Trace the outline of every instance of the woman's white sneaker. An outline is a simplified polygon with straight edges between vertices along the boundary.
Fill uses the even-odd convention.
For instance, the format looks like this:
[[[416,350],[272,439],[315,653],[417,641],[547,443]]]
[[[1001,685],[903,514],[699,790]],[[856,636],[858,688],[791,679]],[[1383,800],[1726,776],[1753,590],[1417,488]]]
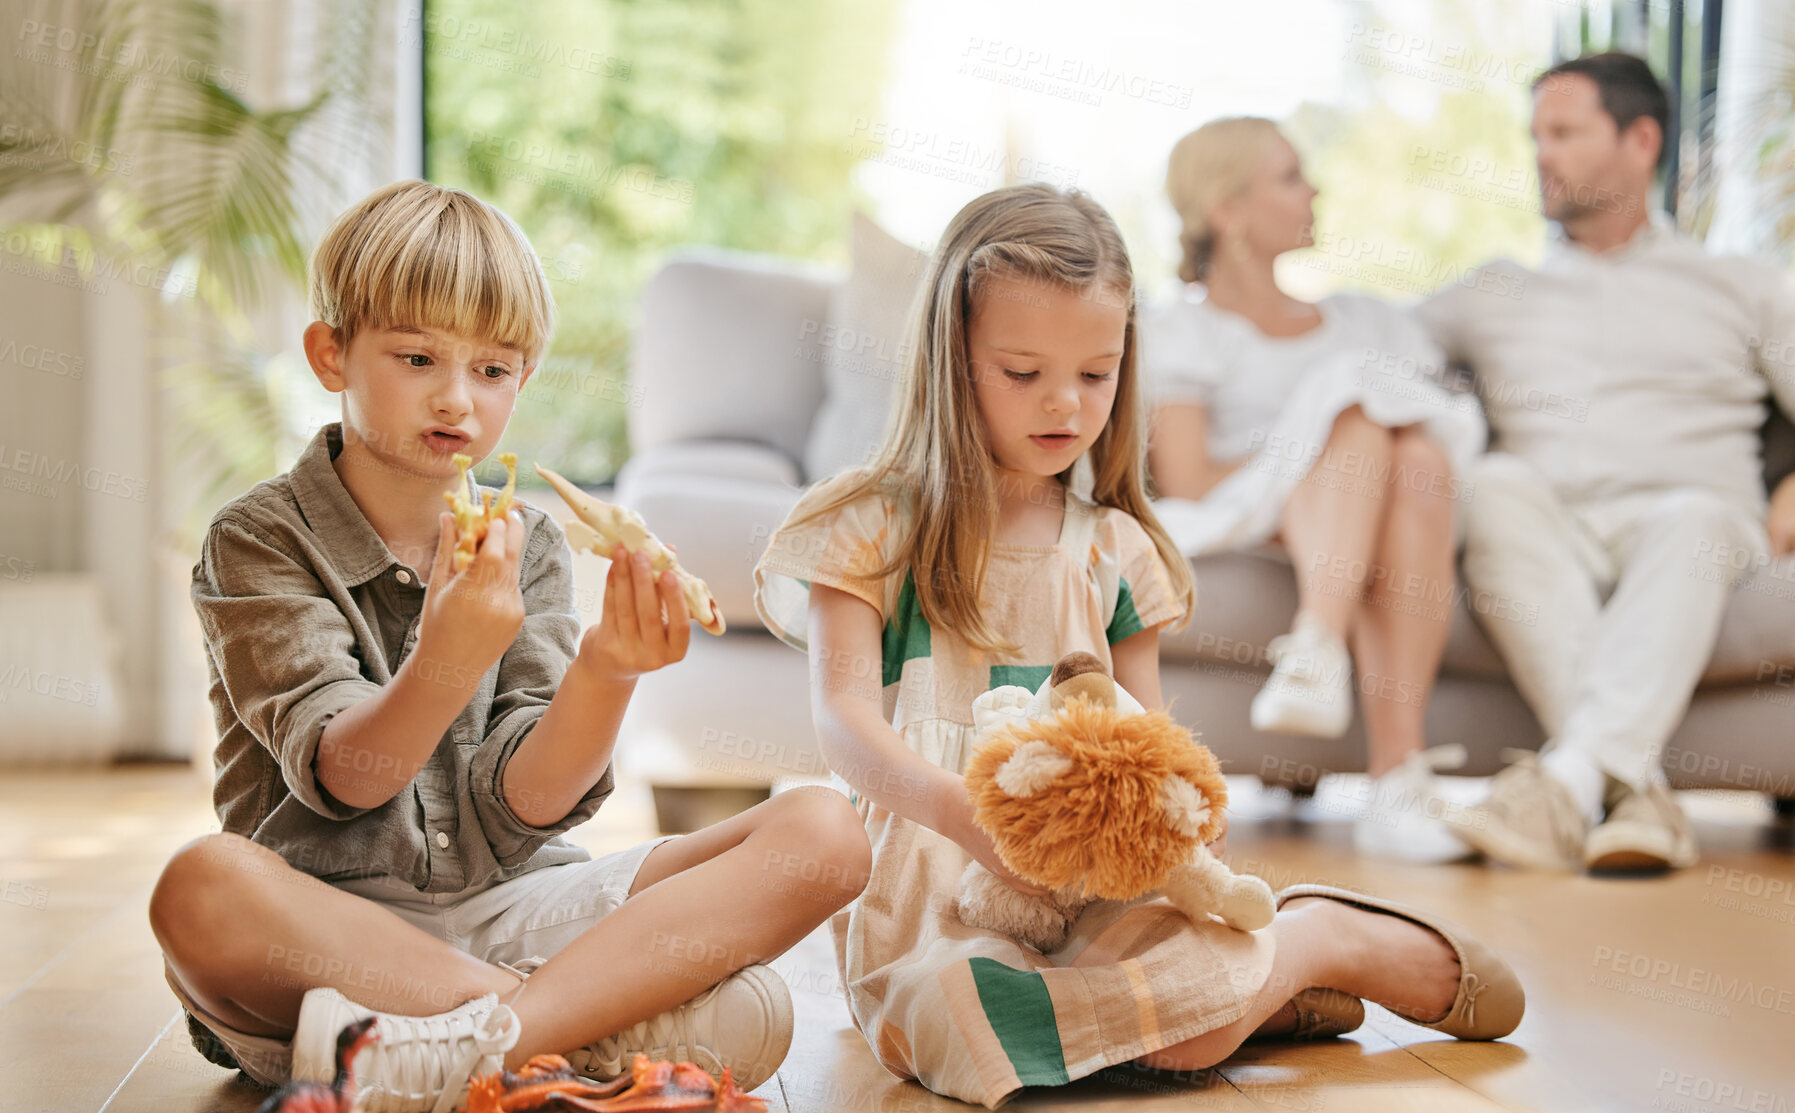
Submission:
[[[1364,855],[1416,863],[1445,863],[1469,858],[1476,852],[1440,819],[1447,805],[1438,788],[1436,771],[1461,767],[1469,757],[1463,745],[1451,744],[1421,750],[1371,783],[1371,797],[1353,829],[1354,847]]]
[[[1275,669],[1251,704],[1250,723],[1256,731],[1333,738],[1342,736],[1351,722],[1352,707],[1351,659],[1344,640],[1314,614],[1301,612],[1291,632],[1273,639],[1266,648]]]
[[[381,1013],[356,1004],[332,988],[315,988],[304,995],[293,1042],[292,1077],[330,1083],[335,1079],[337,1037],[345,1025],[373,1015],[378,1039],[360,1052],[353,1064],[359,1113],[448,1113],[462,1102],[471,1076],[501,1069],[505,1054],[517,1043],[522,1027],[515,1014],[491,993],[444,1013],[420,1017]]]

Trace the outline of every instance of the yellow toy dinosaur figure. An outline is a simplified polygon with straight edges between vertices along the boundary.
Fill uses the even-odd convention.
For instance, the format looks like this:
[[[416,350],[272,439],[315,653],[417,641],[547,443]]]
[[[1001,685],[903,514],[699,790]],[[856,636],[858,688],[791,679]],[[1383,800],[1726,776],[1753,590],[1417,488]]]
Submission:
[[[497,457],[507,470],[507,482],[496,498],[489,491],[478,494],[469,471],[473,461],[468,455],[458,453],[452,458],[460,473],[457,491],[444,493],[444,497],[454,517],[457,534],[457,543],[452,565],[453,571],[459,574],[472,562],[493,521],[503,517],[513,506],[516,483],[516,454],[507,452]]]

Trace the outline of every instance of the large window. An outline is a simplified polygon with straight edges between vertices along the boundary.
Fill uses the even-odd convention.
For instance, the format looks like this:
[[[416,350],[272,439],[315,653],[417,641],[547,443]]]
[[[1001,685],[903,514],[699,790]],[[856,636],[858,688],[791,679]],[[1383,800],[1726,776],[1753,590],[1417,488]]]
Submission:
[[[673,246],[698,242],[841,262],[849,209],[857,204],[901,238],[927,246],[966,200],[1002,183],[1035,178],[1087,190],[1122,224],[1148,297],[1175,283],[1176,224],[1162,191],[1166,153],[1179,136],[1215,115],[1258,114],[1283,121],[1318,187],[1316,247],[1284,259],[1289,288],[1309,297],[1352,288],[1411,302],[1495,256],[1536,259],[1543,241],[1528,126],[1531,80],[1550,62],[1568,11],[1566,0],[1237,3],[1137,0],[1099,7],[1072,0],[747,0],[578,0],[518,6],[492,0],[429,0],[421,31],[426,60],[427,168],[432,179],[473,189],[517,216],[546,261],[562,316],[553,355],[519,402],[515,437],[589,482],[607,479],[627,453],[622,420],[638,391],[627,379],[628,329],[640,287]]]
[[[959,203],[1004,178],[1038,177],[1089,190],[1118,218],[1129,241],[1138,274],[1150,293],[1176,280],[1177,224],[1162,192],[1167,153],[1179,136],[1217,115],[1253,114],[1278,119],[1307,159],[1309,176],[1323,191],[1317,203],[1317,248],[1285,257],[1285,277],[1292,290],[1311,296],[1353,288],[1411,301],[1492,256],[1535,254],[1541,233],[1527,130],[1530,81],[1549,61],[1560,4],[1527,0],[1497,5],[1469,0],[1381,4],[1317,0],[1272,4],[1141,2],[1112,5],[1095,18],[1088,3],[1053,2],[964,5],[951,0],[907,0],[878,128],[887,148],[856,167],[856,179],[888,226],[917,243],[932,240]],[[992,149],[1007,152],[997,174],[974,175]]]
[[[1558,47],[1565,57],[1598,50],[1624,50],[1645,57],[1667,87],[1671,102],[1671,119],[1660,183],[1660,202],[1687,231],[1704,232],[1715,196],[1716,96],[1718,87],[1722,0],[1614,0],[1610,3],[1576,8],[1562,18]]]

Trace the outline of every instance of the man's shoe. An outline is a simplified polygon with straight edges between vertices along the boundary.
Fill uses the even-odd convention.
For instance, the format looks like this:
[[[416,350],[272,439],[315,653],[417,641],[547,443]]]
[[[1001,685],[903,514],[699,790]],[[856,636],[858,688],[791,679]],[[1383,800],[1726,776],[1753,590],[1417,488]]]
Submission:
[[[1291,632],[1271,640],[1266,649],[1275,669],[1251,704],[1250,722],[1255,731],[1333,738],[1342,736],[1351,722],[1352,706],[1351,657],[1342,638],[1313,614],[1301,612]]]
[[[1355,849],[1368,856],[1417,863],[1447,863],[1472,857],[1476,852],[1441,819],[1447,809],[1436,786],[1436,769],[1461,767],[1468,758],[1463,745],[1451,744],[1427,748],[1412,755],[1400,765],[1371,782],[1372,796],[1362,815],[1355,820],[1353,834]]]
[[[517,1043],[522,1026],[510,1008],[498,1004],[496,994],[487,994],[440,1015],[417,1017],[380,1013],[354,1003],[334,989],[321,987],[305,993],[293,1042],[292,1078],[329,1083],[335,1080],[338,1033],[352,1022],[374,1016],[377,1039],[352,1060],[359,1113],[448,1113],[462,1103],[470,1076],[501,1069],[505,1053]]]
[[[789,1049],[793,1028],[793,1011],[789,989],[777,974],[765,966],[751,964],[679,1006],[565,1056],[577,1072],[590,1078],[605,1082],[627,1074],[635,1054],[643,1053],[653,1060],[691,1061],[715,1077],[727,1066],[741,1091],[750,1092],[772,1077]]]
[[[1445,808],[1441,818],[1460,838],[1492,860],[1522,868],[1577,871],[1583,869],[1585,841],[1590,827],[1574,800],[1569,788],[1545,772],[1536,753],[1512,750],[1513,764],[1492,779],[1489,796],[1480,804]]]
[[[1591,871],[1656,871],[1694,866],[1698,860],[1697,844],[1689,820],[1667,787],[1651,781],[1642,790],[1620,784],[1606,820],[1590,831],[1583,848],[1583,862]]]

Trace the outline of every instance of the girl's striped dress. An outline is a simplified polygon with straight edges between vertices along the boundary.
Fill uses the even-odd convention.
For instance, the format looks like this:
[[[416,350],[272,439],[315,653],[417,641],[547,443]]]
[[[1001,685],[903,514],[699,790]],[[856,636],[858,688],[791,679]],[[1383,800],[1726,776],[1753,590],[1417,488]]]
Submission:
[[[835,946],[854,1021],[884,1067],[944,1095],[996,1108],[1026,1085],[1058,1085],[1237,1021],[1270,972],[1274,944],[1268,932],[1238,932],[1216,921],[1195,925],[1162,899],[1091,904],[1063,947],[1048,955],[960,922],[955,893],[969,858],[951,839],[857,798],[873,850],[872,878],[861,898],[831,921]],[[960,772],[973,744],[971,706],[978,694],[1008,683],[1036,689],[1062,654],[1083,649],[1110,663],[1110,644],[1181,615],[1165,568],[1149,536],[1129,514],[1070,495],[1058,544],[993,546],[981,600],[996,628],[1024,650],[1018,658],[998,661],[929,626],[916,599],[914,569],[882,581],[870,575],[891,556],[914,500],[876,493],[795,529],[781,527],[755,569],[757,611],[769,629],[793,647],[806,648],[809,584],[818,582],[853,594],[877,608],[883,620],[883,662],[824,664],[833,682],[880,689],[887,716],[913,751],[945,768]],[[817,504],[848,479],[840,475],[808,491],[793,516]]]

